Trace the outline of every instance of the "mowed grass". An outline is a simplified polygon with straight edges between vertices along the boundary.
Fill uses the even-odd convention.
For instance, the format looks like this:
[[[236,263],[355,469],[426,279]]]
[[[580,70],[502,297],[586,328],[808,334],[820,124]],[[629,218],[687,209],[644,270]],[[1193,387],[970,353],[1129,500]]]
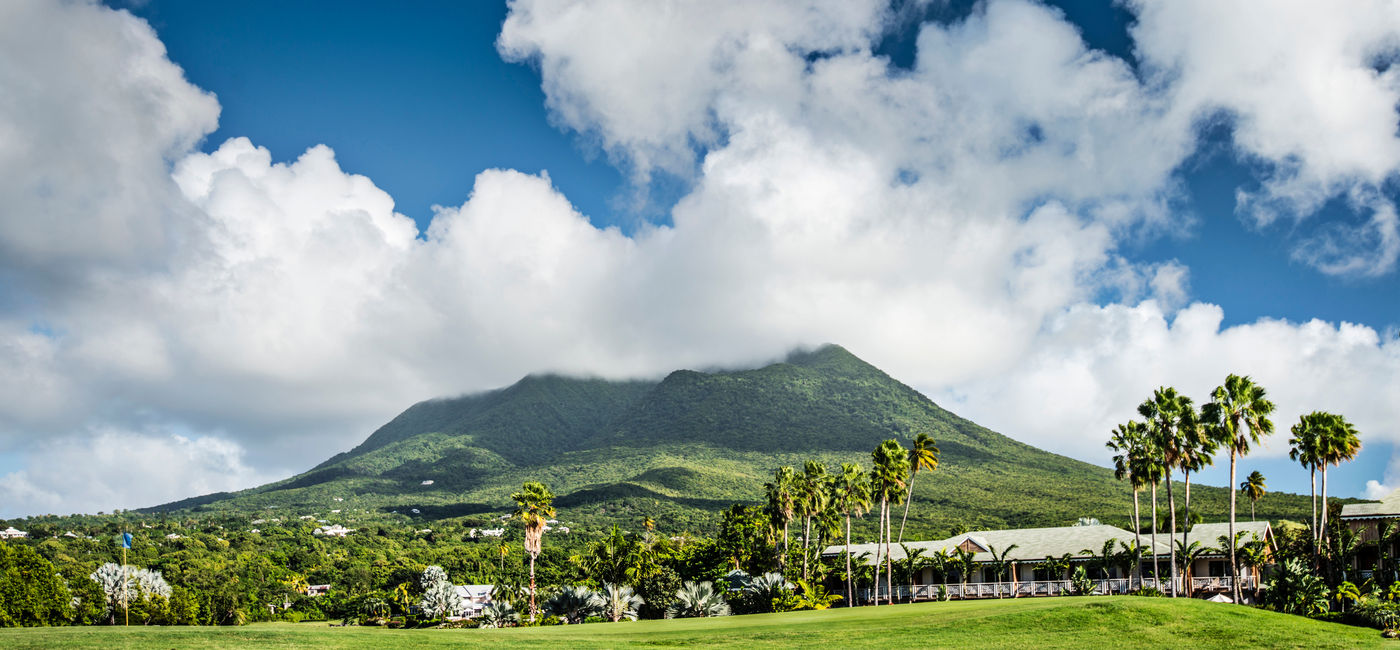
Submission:
[[[448,646],[611,648],[635,646],[840,647],[921,647],[1032,648],[1141,647],[1220,648],[1253,647],[1343,648],[1389,645],[1376,630],[1322,622],[1243,607],[1183,599],[1121,597],[1053,598],[934,603],[715,618],[495,630],[397,630],[329,627],[325,624],[258,624],[235,628],[92,627],[0,630],[0,648],[284,647],[431,647]]]

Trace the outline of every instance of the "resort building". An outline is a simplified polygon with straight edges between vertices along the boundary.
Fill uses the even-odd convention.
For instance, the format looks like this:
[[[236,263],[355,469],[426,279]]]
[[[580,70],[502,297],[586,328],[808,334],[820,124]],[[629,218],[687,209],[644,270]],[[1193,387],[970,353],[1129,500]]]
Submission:
[[[1106,524],[1049,528],[975,531],[940,540],[905,542],[904,546],[923,561],[912,586],[907,579],[894,581],[895,600],[928,600],[945,596],[955,599],[1059,595],[1072,592],[1071,578],[1076,567],[1083,566],[1098,594],[1122,594],[1141,586],[1170,590],[1170,534],[1159,531],[1154,555],[1160,572],[1160,581],[1153,579],[1154,548],[1149,533],[1138,536],[1145,551],[1141,557],[1141,580],[1131,559],[1123,560],[1122,552],[1136,540],[1132,532]],[[1189,533],[1177,533],[1212,550],[1199,556],[1177,585],[1179,593],[1209,596],[1231,591],[1227,554],[1214,550],[1229,524],[1196,524]],[[876,544],[852,544],[852,560],[869,566],[885,560],[883,548]],[[1272,535],[1267,522],[1236,522],[1236,532],[1245,532],[1242,543],[1257,535],[1272,546]],[[1241,571],[1241,588],[1251,592],[1258,590],[1260,566]],[[899,576],[907,554],[899,544],[890,545],[890,557]],[[846,550],[843,545],[824,548],[823,557],[837,558]],[[862,603],[873,597],[869,588],[856,594]],[[930,560],[937,553],[949,558],[939,564]],[[878,588],[882,596],[887,593],[883,576]],[[844,585],[832,585],[837,591],[844,592]]]
[[[491,595],[494,585],[456,585],[455,588],[462,604],[460,609],[449,618],[472,618],[480,614],[483,608],[491,602]]]
[[[18,530],[11,526],[0,532],[0,539],[14,539],[27,537],[28,533],[25,531]]]
[[[1360,503],[1342,505],[1340,520],[1359,535],[1360,548],[1355,559],[1355,567],[1375,567],[1381,551],[1380,543],[1387,545],[1387,557],[1396,558],[1397,539],[1400,535],[1400,489],[1384,497],[1377,503]],[[1365,569],[1361,571],[1363,578],[1371,578],[1369,570]],[[1387,539],[1380,541],[1382,533],[1387,533]]]

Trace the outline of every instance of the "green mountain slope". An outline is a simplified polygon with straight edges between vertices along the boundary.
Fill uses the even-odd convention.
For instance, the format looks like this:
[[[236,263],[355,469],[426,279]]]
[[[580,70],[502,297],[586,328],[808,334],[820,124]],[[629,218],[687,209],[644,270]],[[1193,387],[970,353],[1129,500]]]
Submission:
[[[838,346],[826,346],[759,369],[715,372],[675,371],[662,380],[621,382],[535,375],[503,389],[460,398],[433,400],[415,405],[372,434],[364,443],[290,479],[241,492],[214,494],[150,509],[257,510],[274,507],[313,512],[368,510],[427,519],[471,515],[483,521],[510,508],[509,494],[525,480],[542,480],[559,495],[560,519],[589,527],[653,517],[666,530],[692,529],[715,522],[719,510],[734,502],[758,502],[764,483],[776,467],[816,459],[833,464],[849,460],[869,466],[869,451],[892,436],[906,443],[921,431],[934,436],[943,454],[939,470],[920,474],[910,518],[911,536],[944,535],[960,525],[976,528],[1066,525],[1085,515],[1125,526],[1131,506],[1126,487],[1106,469],[1036,449],[956,416]],[[1270,494],[1257,505],[1260,518],[1302,518],[1309,506],[1305,496]],[[1193,506],[1208,522],[1225,518],[1227,491],[1217,488],[1193,488]]]

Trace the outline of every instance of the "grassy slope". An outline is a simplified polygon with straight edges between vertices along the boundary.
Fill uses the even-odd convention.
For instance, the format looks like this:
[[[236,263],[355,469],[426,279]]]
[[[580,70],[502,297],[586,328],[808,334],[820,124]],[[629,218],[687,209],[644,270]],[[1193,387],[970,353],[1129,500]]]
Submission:
[[[756,370],[706,373],[679,370],[660,382],[613,382],[545,376],[528,378],[506,389],[450,400],[434,400],[414,406],[374,433],[365,443],[299,476],[234,495],[218,495],[162,506],[252,511],[271,506],[322,512],[335,508],[407,513],[416,507],[424,519],[497,513],[507,510],[509,493],[525,480],[544,480],[560,497],[561,519],[595,528],[615,521],[628,526],[648,514],[669,530],[695,530],[715,522],[717,510],[735,501],[756,501],[773,468],[814,458],[833,464],[848,460],[869,465],[869,450],[888,437],[908,440],[923,431],[935,437],[943,453],[941,469],[916,479],[916,506],[911,512],[911,537],[945,535],[957,524],[983,528],[1065,525],[1084,515],[1126,526],[1131,499],[1107,469],[1035,449],[947,412],[917,392],[838,347],[830,346]],[[1270,493],[1257,505],[1260,518],[1301,518],[1308,508],[1306,497]],[[1226,491],[1197,487],[1192,502],[1208,521],[1224,520]]]
[[[1178,600],[1125,597],[1068,597],[993,601],[967,601],[716,618],[497,630],[392,630],[328,627],[324,624],[262,624],[239,628],[40,628],[0,630],[0,646],[11,648],[48,647],[293,647],[436,647],[466,643],[494,647],[549,647],[598,648],[668,645],[727,645],[747,647],[853,647],[1074,648],[1101,647],[1110,639],[1118,647],[1180,647],[1201,648],[1274,647],[1336,648],[1373,647],[1385,642],[1377,631],[1247,608],[1186,599]]]

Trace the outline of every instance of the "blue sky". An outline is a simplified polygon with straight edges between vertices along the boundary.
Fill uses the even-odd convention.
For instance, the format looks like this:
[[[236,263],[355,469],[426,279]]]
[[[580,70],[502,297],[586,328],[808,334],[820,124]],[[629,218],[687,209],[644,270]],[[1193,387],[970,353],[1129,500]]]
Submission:
[[[39,83],[32,106],[118,106],[112,111],[0,114],[0,123],[39,133],[87,133],[87,142],[38,161],[46,193],[1,215],[0,315],[25,335],[11,366],[81,398],[79,405],[0,404],[0,485],[57,504],[90,502],[45,485],[34,466],[104,436],[230,470],[207,488],[233,488],[304,469],[420,397],[491,388],[538,369],[632,377],[677,367],[759,362],[801,343],[839,342],[956,411],[1035,445],[1102,464],[1099,440],[1153,384],[1173,383],[1201,398],[1228,371],[1256,374],[1276,393],[1289,417],[1313,408],[1341,409],[1373,432],[1360,459],[1332,477],[1336,495],[1400,483],[1392,391],[1400,362],[1400,275],[1384,234],[1400,196],[1393,41],[1383,18],[1318,14],[1305,2],[1265,18],[1205,3],[988,2],[818,3],[803,15],[777,4],[735,13],[721,7],[679,25],[645,11],[586,6],[570,15],[533,3],[419,2],[387,9],[381,3],[175,2],[110,2],[153,30],[169,61],[108,38],[128,18],[94,6],[68,9],[93,21],[32,12],[31,32],[114,49],[105,57],[161,70],[161,94],[82,83],[78,72],[102,63],[52,54],[74,84]],[[1257,460],[1276,488],[1305,489],[1307,477],[1275,452]],[[142,209],[81,219],[85,187],[115,206],[130,198]],[[24,230],[19,214],[52,214],[54,239]],[[1355,94],[1309,92],[1347,74]],[[413,220],[418,243],[406,243],[393,211]],[[862,180],[890,168],[900,180],[884,187]],[[139,262],[101,243],[132,240]],[[1252,57],[1277,62],[1265,76],[1248,67]],[[50,186],[76,168],[86,184]],[[848,236],[826,241],[818,222]],[[327,157],[292,163],[321,145]],[[120,323],[123,339],[93,327]],[[1027,133],[1008,150],[1004,132]],[[1327,69],[1322,83],[1299,71]],[[151,118],[153,104],[178,119]]]

